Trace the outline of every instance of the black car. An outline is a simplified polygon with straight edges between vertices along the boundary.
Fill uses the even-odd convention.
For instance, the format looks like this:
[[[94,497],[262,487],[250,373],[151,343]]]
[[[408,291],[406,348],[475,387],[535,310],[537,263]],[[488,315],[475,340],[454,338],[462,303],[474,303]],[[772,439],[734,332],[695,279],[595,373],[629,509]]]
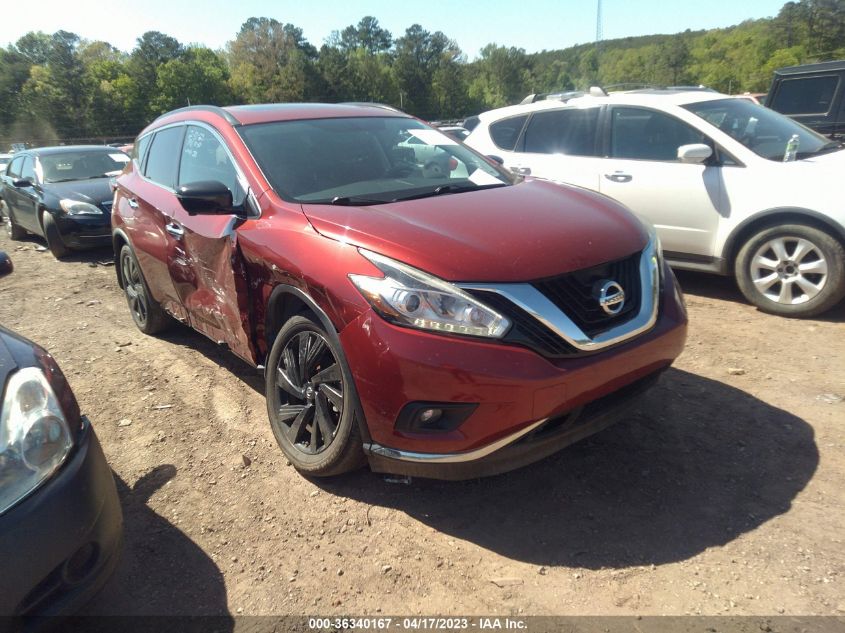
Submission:
[[[773,82],[765,103],[767,107],[790,117],[810,128],[835,140],[845,140],[845,60],[795,66],[784,68],[775,71]]]
[[[122,537],[122,514],[113,477],[89,420],[81,415],[74,395],[55,361],[44,349],[0,326],[0,516],[0,616],[49,616],[70,614],[89,599],[106,581],[116,565]],[[5,254],[0,253],[0,276],[11,272],[11,265]]]
[[[118,174],[130,159],[126,154],[114,148],[98,146],[65,146],[27,150],[16,153],[3,174],[0,183],[0,204],[7,223],[7,229],[12,239],[20,239],[28,232],[45,237],[50,251],[58,258],[67,254],[69,250],[111,245],[110,228],[112,196],[110,177]]]

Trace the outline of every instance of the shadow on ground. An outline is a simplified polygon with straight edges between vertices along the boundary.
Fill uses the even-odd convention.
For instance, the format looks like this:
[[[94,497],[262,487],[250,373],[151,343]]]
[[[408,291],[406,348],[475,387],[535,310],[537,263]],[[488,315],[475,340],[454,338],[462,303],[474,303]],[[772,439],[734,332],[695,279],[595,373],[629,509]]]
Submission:
[[[731,386],[672,368],[632,410],[629,419],[546,460],[509,474],[461,483],[414,480],[410,486],[391,485],[365,470],[344,478],[315,482],[329,493],[399,510],[439,531],[476,544],[511,559],[545,565],[565,565],[592,569],[668,563],[687,559],[710,547],[720,546],[788,511],[794,498],[805,487],[817,468],[819,457],[812,428],[804,421]]]
[[[217,344],[209,338],[187,326],[174,321],[171,327],[163,333],[158,335],[162,340],[170,344],[184,347],[200,353],[219,366],[229,372],[248,386],[263,396],[265,392],[264,376],[258,370],[241,359],[231,352],[226,346]]]
[[[227,595],[222,572],[209,556],[177,527],[146,505],[149,498],[176,475],[176,468],[170,464],[157,467],[139,479],[131,488],[115,474],[115,478],[124,514],[124,543],[122,557],[114,574],[101,593],[88,604],[80,616],[101,615],[157,615],[228,616]],[[215,631],[234,630],[231,618],[215,618]]]
[[[94,266],[100,265],[113,266],[113,253],[111,247],[107,246],[90,249],[71,251],[59,261],[63,263],[82,263]],[[23,249],[40,251],[45,257],[53,258],[54,257],[47,248],[44,238],[29,234],[19,240],[9,243],[6,251],[13,260],[15,252]]]
[[[684,293],[693,296],[699,296],[751,306],[739,290],[733,277],[729,277],[699,272],[674,270],[675,274]],[[807,321],[837,322],[845,322],[845,300],[832,309],[821,315]],[[784,317],[771,316],[775,319],[779,319]]]

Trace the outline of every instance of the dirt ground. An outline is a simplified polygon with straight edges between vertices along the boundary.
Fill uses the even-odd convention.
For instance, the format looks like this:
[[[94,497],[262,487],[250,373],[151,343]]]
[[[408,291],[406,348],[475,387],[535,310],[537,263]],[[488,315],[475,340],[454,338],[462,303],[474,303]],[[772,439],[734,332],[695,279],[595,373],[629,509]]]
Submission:
[[[16,273],[0,281],[0,323],[50,349],[67,375],[84,411],[91,418],[115,474],[125,514],[125,548],[120,566],[106,589],[84,610],[89,614],[586,614],[841,615],[845,610],[845,401],[845,305],[815,321],[788,320],[762,314],[743,302],[731,280],[692,274],[679,275],[690,307],[690,335],[685,353],[625,421],[542,462],[504,476],[458,483],[415,480],[409,485],[392,483],[366,470],[332,481],[308,481],[289,466],[275,443],[266,418],[261,378],[250,367],[203,337],[179,325],[159,339],[137,332],[115,279],[108,250],[84,254],[59,263],[37,241],[12,242],[3,233],[0,247],[13,257]]]

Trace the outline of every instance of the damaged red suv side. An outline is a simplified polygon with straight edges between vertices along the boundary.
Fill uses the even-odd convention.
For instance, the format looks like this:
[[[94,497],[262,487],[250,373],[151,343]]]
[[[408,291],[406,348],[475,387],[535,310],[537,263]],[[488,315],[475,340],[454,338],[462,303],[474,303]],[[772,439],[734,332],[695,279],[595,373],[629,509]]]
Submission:
[[[112,223],[118,278],[138,328],[152,335],[176,318],[226,346],[247,362],[264,370],[270,426],[283,452],[302,473],[320,476],[342,473],[368,462],[374,471],[453,479],[502,472],[539,459],[618,420],[630,399],[650,385],[683,349],[687,318],[679,287],[663,260],[656,235],[615,202],[590,191],[512,176],[488,159],[416,119],[385,106],[292,104],[226,107],[195,106],[165,114],[140,133],[132,162],[117,180]]]

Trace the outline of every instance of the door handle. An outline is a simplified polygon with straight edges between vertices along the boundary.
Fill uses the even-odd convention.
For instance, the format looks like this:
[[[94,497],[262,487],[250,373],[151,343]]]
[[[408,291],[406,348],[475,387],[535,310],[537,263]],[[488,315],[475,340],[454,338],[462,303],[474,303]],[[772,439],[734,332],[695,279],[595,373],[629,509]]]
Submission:
[[[139,205],[136,198],[128,198],[128,203],[131,208],[136,209],[140,206]]]
[[[181,239],[184,234],[184,228],[179,225],[172,222],[165,225],[165,228],[170,235],[177,239]]]
[[[531,168],[529,167],[512,166],[510,169],[512,172],[518,175],[531,175]]]
[[[605,178],[611,181],[619,183],[625,183],[629,182],[634,178],[629,174],[620,172],[616,172],[612,174],[605,174]]]

